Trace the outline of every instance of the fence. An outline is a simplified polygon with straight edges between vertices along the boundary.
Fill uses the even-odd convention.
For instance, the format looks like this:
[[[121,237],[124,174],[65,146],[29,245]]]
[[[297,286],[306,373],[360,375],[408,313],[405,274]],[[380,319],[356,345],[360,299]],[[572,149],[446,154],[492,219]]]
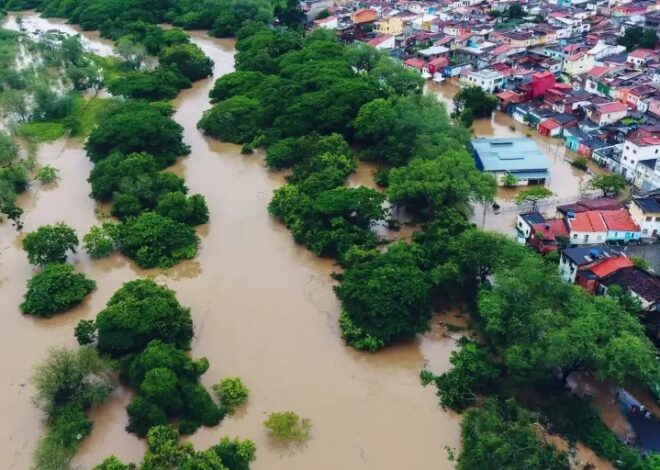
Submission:
[[[593,199],[601,196],[603,194],[599,191],[587,191],[568,197],[558,197],[545,199],[537,202],[536,205],[537,210],[545,208],[557,207],[557,206],[576,202],[580,200]],[[534,203],[517,204],[513,202],[506,202],[501,204],[499,209],[492,212],[503,213],[517,212],[519,213],[532,211]]]

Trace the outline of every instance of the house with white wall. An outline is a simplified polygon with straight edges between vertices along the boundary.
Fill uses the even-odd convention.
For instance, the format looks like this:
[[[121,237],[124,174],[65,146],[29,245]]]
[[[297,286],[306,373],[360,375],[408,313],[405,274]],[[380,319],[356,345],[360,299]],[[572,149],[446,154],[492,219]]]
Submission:
[[[639,197],[633,197],[632,201],[629,208],[630,215],[641,228],[641,238],[660,237],[660,188]]]
[[[608,229],[598,211],[586,211],[588,212],[573,213],[571,212],[567,213],[565,218],[569,229],[569,240],[571,244],[575,245],[604,243],[606,241]]]

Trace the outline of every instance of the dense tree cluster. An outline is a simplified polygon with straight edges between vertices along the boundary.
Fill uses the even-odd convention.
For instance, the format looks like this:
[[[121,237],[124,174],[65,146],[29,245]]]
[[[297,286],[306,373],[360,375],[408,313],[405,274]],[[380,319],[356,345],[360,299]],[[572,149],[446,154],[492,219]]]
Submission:
[[[187,354],[193,334],[193,327],[190,311],[180,305],[173,291],[150,280],[137,280],[126,283],[109,300],[105,309],[97,315],[95,322],[82,321],[76,329],[76,336],[81,344],[95,343],[99,351],[119,360],[122,379],[137,392],[127,409],[129,420],[127,430],[144,437],[152,427],[166,424],[173,419],[179,419],[179,433],[191,434],[200,426],[215,426],[224,414],[223,409],[214,402],[210,394],[200,383],[200,378],[207,370],[209,365],[207,359],[193,360]]]
[[[255,445],[249,440],[230,439],[223,437],[218,444],[204,451],[196,451],[191,443],[182,443],[178,442],[179,433],[171,427],[161,425],[153,428],[147,433],[147,444],[148,448],[142,461],[137,467],[133,464],[125,465],[114,456],[107,458],[100,464],[93,468],[93,470],[130,470],[134,469],[145,470],[179,469],[184,470],[249,470],[250,463],[255,460]]]
[[[649,49],[654,49],[658,40],[657,31],[651,28],[647,29],[637,26],[629,26],[625,28],[624,35],[618,38],[618,44],[626,47],[627,51],[631,51],[639,47]]]
[[[198,195],[187,196],[188,189],[181,178],[169,172],[162,172],[158,170],[173,163],[178,155],[188,152],[188,147],[182,143],[182,127],[170,119],[171,107],[136,101],[129,101],[108,109],[112,114],[90,135],[86,147],[91,158],[96,163],[90,174],[89,181],[92,187],[91,195],[99,201],[113,201],[112,214],[124,221],[111,231],[98,228],[88,235],[86,246],[90,254],[97,257],[108,255],[115,247],[136,261],[143,268],[170,267],[185,259],[195,257],[199,240],[192,226],[208,222],[209,216],[204,196]],[[135,133],[135,128],[144,129],[143,133]]]
[[[453,99],[455,108],[454,111],[455,116],[467,127],[471,126],[474,119],[485,118],[490,118],[492,114],[497,108],[499,102],[497,97],[484,91],[481,87],[473,86],[462,89]]]
[[[461,424],[461,434],[463,446],[458,461],[457,469],[463,470],[499,469],[524,470],[566,470],[570,468],[567,453],[558,452],[556,448],[543,440],[535,426],[537,420],[535,416],[519,406],[512,400],[489,399],[480,408],[467,412]]]
[[[172,109],[170,105],[155,105],[142,101],[132,100],[115,103],[106,109],[102,117],[102,125],[98,126],[90,135],[85,145],[88,155],[93,162],[99,162],[114,153],[128,154],[135,152],[145,152],[153,155],[161,168],[171,165],[178,156],[189,154],[190,148],[182,142],[183,127],[171,119]]]
[[[342,258],[349,248],[356,245],[367,248],[375,247],[378,242],[376,235],[370,230],[373,223],[384,217],[383,205],[384,197],[381,193],[365,187],[351,188],[343,186],[346,179],[355,169],[356,162],[346,143],[341,136],[335,134],[323,137],[315,135],[281,140],[269,149],[266,158],[269,165],[280,168],[292,166],[292,173],[288,184],[277,190],[269,206],[270,213],[282,220],[292,231],[295,240],[305,245],[317,255]]]
[[[114,39],[142,31],[147,31],[150,36],[160,37],[161,33],[154,32],[158,23],[169,22],[186,29],[207,29],[211,35],[221,37],[233,36],[245,23],[254,22],[264,25],[272,23],[275,14],[281,23],[293,26],[299,25],[303,18],[298,3],[291,1],[282,3],[269,0],[209,0],[202,2],[191,0],[146,1],[138,0],[81,0],[74,2],[58,0],[10,0],[6,2],[6,9],[16,10],[36,8],[46,16],[53,17],[63,17],[87,30],[100,30],[104,37],[110,37]]]

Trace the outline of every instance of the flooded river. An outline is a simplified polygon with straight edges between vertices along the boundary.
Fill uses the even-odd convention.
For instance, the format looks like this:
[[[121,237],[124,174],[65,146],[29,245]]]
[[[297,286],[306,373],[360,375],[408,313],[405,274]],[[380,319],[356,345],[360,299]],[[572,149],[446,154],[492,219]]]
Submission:
[[[260,155],[242,156],[239,147],[204,138],[195,127],[203,111],[209,107],[207,94],[214,80],[208,79],[183,92],[176,101],[176,119],[185,129],[185,139],[193,151],[174,168],[185,177],[190,190],[206,195],[212,222],[198,229],[203,242],[198,257],[167,271],[141,271],[119,254],[97,262],[80,253],[71,258],[77,269],[96,281],[99,287],[82,306],[47,321],[22,316],[18,309],[27,281],[34,272],[20,248],[20,235],[7,223],[0,224],[0,297],[2,301],[3,339],[0,343],[2,366],[0,413],[4,420],[0,433],[0,469],[29,469],[32,450],[42,432],[41,415],[29,401],[33,392],[28,381],[31,367],[46,357],[49,346],[75,346],[72,329],[80,319],[93,318],[123,282],[151,275],[175,289],[182,304],[191,307],[195,326],[194,357],[206,356],[212,365],[203,378],[207,387],[225,376],[240,376],[251,390],[248,405],[217,427],[200,429],[190,440],[200,449],[215,444],[224,435],[253,439],[258,446],[254,470],[450,469],[444,446],[459,446],[459,417],[440,408],[432,388],[421,388],[418,375],[426,363],[437,373],[448,369],[448,355],[454,346],[440,322],[456,320],[450,313],[435,318],[432,330],[411,344],[391,348],[375,355],[360,353],[343,345],[337,323],[339,305],[332,291],[333,282],[329,275],[336,267],[294,244],[288,230],[268,215],[266,207],[273,190],[283,183],[281,176],[267,171]],[[38,162],[59,168],[60,180],[52,188],[34,184],[19,200],[25,211],[25,233],[42,225],[62,221],[74,227],[80,236],[101,219],[86,182],[91,166],[79,141],[62,139],[39,148]],[[131,396],[120,388],[107,404],[93,411],[94,428],[74,462],[86,470],[111,453],[126,461],[139,461],[145,448],[143,442],[123,430],[128,420],[124,408]],[[293,410],[313,423],[312,438],[301,447],[281,448],[269,442],[262,424],[269,411]],[[192,33],[193,40],[215,61],[215,77],[232,71],[234,50],[232,41],[212,39],[201,33]],[[59,21],[37,19],[34,15],[23,14],[23,26],[38,25],[39,29],[77,30]],[[97,35],[84,33],[85,42],[103,54]]]

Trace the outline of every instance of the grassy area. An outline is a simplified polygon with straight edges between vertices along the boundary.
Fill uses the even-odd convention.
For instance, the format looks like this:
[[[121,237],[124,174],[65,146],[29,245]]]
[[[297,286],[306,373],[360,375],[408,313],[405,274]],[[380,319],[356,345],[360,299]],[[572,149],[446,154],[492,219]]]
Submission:
[[[95,127],[99,117],[103,111],[112,100],[95,97],[87,100],[81,97],[79,101],[76,102],[76,107],[73,115],[76,120],[77,118],[77,127],[74,133],[75,136],[86,137]]]
[[[17,134],[21,136],[31,143],[39,143],[53,141],[63,136],[65,132],[64,125],[60,122],[33,122],[31,123],[24,123],[19,125],[16,130]]]
[[[126,70],[122,69],[120,65],[120,60],[116,57],[105,57],[92,54],[88,56],[102,71],[104,82],[106,85],[116,78],[120,78],[126,74]]]
[[[18,125],[16,130],[17,134],[26,139],[29,143],[36,144],[52,141],[62,137],[68,130],[72,136],[85,138],[93,130],[100,115],[111,101],[110,99],[94,98],[87,100],[81,96],[76,100],[73,113],[69,116],[61,120],[56,121],[36,122],[25,123]]]

